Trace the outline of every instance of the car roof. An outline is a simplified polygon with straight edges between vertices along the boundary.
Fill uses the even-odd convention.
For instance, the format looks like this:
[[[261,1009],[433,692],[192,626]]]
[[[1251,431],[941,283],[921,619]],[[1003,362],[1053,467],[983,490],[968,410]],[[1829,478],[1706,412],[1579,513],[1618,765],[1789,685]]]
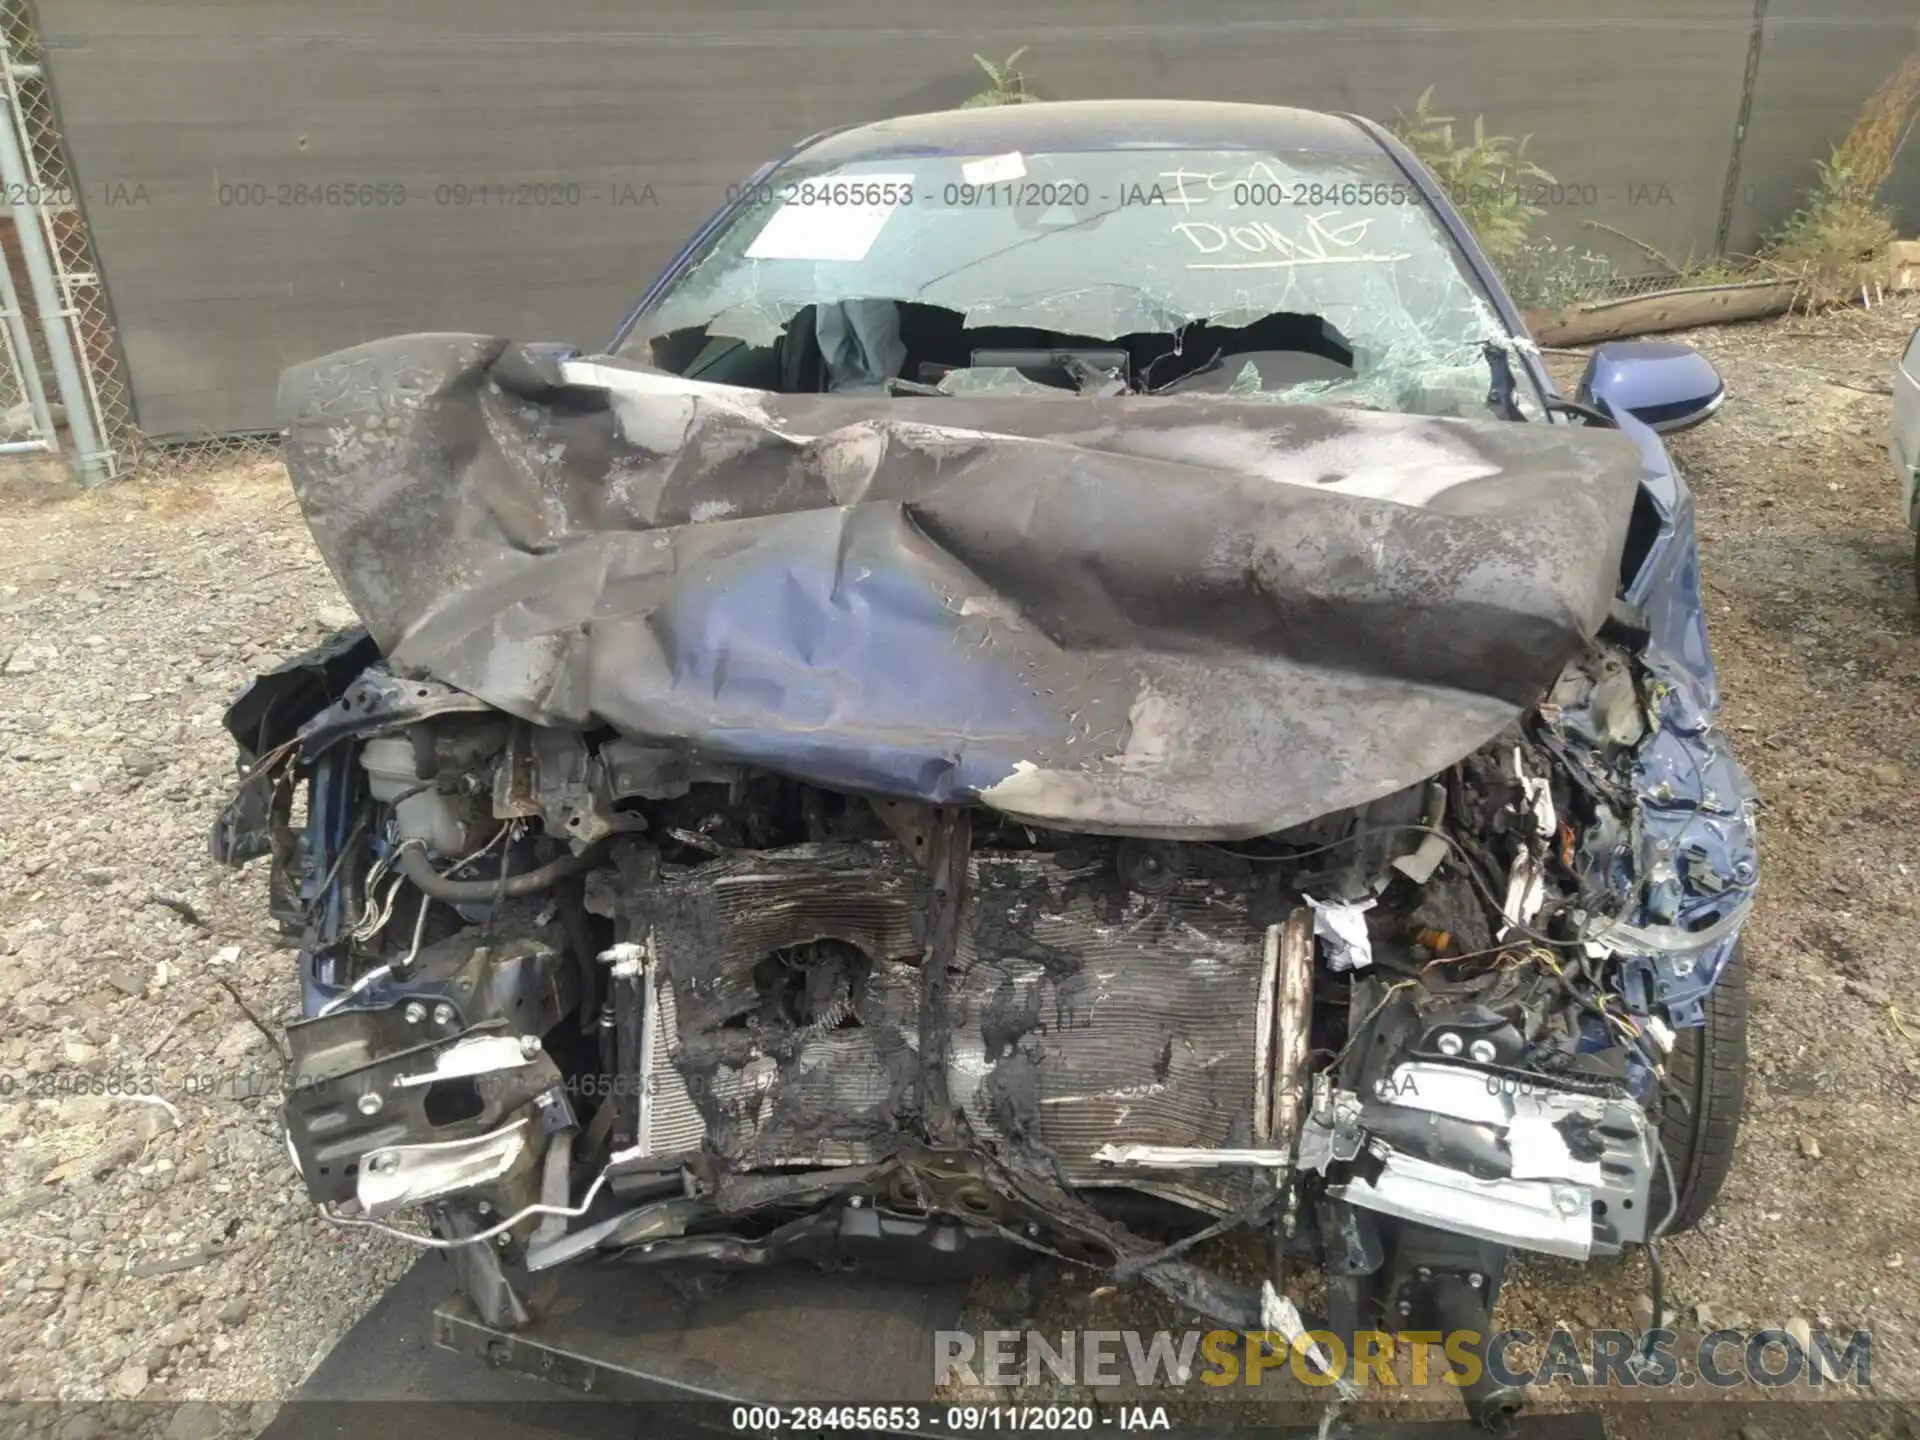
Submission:
[[[906,154],[986,154],[1128,148],[1259,149],[1271,152],[1382,153],[1378,141],[1353,118],[1291,107],[1177,100],[1093,100],[1000,105],[897,117],[831,132],[802,145],[791,158],[839,164]]]

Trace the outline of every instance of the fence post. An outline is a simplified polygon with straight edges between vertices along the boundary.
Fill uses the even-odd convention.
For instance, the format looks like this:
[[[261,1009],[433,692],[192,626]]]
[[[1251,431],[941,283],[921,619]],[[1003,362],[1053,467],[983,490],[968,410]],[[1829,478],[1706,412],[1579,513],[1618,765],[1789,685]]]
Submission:
[[[1766,21],[1768,0],[1755,0],[1740,102],[1715,234],[1714,255],[1725,256],[1730,242],[1732,218],[1739,185],[1744,146],[1751,117],[1752,103],[1760,69]]]
[[[73,348],[68,306],[60,294],[35,205],[28,202],[35,190],[26,164],[16,111],[10,104],[0,127],[0,180],[14,198],[11,209],[46,347],[77,454],[83,484],[93,484],[106,476],[109,457],[101,447],[91,407],[91,396],[82,379]]]

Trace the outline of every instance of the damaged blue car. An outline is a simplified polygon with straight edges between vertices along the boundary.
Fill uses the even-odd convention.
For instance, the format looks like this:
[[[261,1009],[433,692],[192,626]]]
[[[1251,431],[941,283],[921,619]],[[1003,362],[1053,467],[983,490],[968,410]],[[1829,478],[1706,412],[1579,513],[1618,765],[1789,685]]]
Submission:
[[[1600,346],[1573,397],[1560,395],[1486,258],[1428,173],[1380,127],[1359,118],[1221,103],[1022,105],[897,119],[815,137],[737,188],[600,351],[466,334],[402,335],[295,366],[282,381],[288,472],[316,541],[365,626],[258,679],[229,712],[242,778],[213,835],[223,861],[269,860],[273,914],[299,939],[304,1002],[284,1116],[292,1159],[326,1217],[450,1251],[488,1324],[525,1324],[533,1274],[570,1262],[735,1266],[884,1254],[967,1271],[1027,1254],[1152,1288],[1239,1330],[1489,1329],[1514,1251],[1587,1259],[1647,1247],[1697,1223],[1727,1176],[1743,1100],[1746,1008],[1740,935],[1758,883],[1752,788],[1718,728],[1690,500],[1660,437],[1712,415],[1722,387],[1703,357],[1674,344]],[[1238,1229],[1271,1236],[1272,1273],[1256,1286],[1207,1265],[1197,1242]],[[1488,1377],[1463,1392],[1475,1418],[1499,1426],[1520,1397]]]

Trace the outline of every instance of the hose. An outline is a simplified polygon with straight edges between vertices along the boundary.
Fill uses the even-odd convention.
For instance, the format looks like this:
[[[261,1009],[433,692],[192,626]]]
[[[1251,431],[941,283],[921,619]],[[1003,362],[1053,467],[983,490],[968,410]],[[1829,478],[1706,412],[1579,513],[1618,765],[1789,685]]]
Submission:
[[[576,854],[568,853],[538,868],[513,875],[464,881],[451,880],[437,871],[416,846],[403,847],[397,861],[402,872],[424,894],[449,904],[490,903],[498,900],[522,898],[542,892],[558,882],[594,868],[603,858],[608,842],[603,838]]]

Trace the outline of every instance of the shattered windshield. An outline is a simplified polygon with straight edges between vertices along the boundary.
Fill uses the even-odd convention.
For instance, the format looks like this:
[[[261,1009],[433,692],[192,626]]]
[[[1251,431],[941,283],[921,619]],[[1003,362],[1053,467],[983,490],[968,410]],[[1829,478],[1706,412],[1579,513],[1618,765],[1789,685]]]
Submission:
[[[640,321],[621,353],[719,381],[789,391],[885,389],[894,393],[1206,393],[1272,401],[1329,401],[1385,410],[1486,417],[1491,366],[1514,342],[1421,196],[1387,157],[1136,148],[993,156],[910,156],[780,171],[759,187]]]

